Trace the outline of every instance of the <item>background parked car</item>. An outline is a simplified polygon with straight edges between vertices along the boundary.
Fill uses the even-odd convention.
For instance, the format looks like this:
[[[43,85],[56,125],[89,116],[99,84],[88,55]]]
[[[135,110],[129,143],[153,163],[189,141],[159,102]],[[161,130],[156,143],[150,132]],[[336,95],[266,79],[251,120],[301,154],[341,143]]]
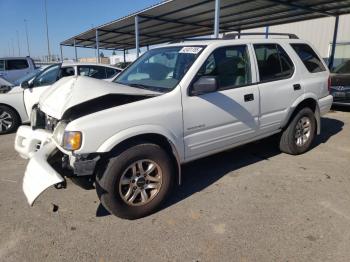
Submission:
[[[331,75],[331,89],[330,91],[334,98],[333,103],[335,105],[345,105],[350,106],[350,60],[347,60],[334,69]]]
[[[18,85],[11,88],[4,88],[0,93],[0,122],[2,123],[0,126],[0,135],[12,132],[22,123],[26,123],[30,121],[30,114],[34,105],[37,104],[42,93],[46,90],[54,83],[60,79],[67,76],[81,75],[108,81],[112,81],[121,70],[121,69],[106,65],[79,63],[65,63],[61,64],[56,64],[49,66],[34,76],[36,77],[25,78],[21,79],[21,83],[16,82]],[[5,121],[2,117],[6,118]]]
[[[25,75],[35,70],[36,68],[34,61],[29,57],[17,57],[13,58],[0,58],[0,77],[10,82],[13,82]]]

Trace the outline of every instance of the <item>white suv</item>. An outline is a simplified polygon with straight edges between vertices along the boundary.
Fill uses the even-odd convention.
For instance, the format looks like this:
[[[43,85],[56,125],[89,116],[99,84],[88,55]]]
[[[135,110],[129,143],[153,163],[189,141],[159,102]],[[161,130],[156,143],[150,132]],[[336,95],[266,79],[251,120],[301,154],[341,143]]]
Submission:
[[[33,127],[21,126],[17,133],[15,147],[22,157],[30,158],[23,181],[23,189],[30,205],[50,185],[62,186],[66,177],[79,181],[89,182],[96,187],[97,193],[104,207],[116,216],[133,219],[147,215],[158,209],[169,193],[173,184],[181,181],[181,164],[279,133],[281,151],[294,155],[307,152],[316,135],[320,133],[321,116],[330,110],[333,98],[329,94],[329,71],[324,63],[307,42],[296,39],[199,40],[171,44],[148,51],[118,76],[114,84],[83,77],[69,77],[64,79],[41,98],[38,109],[33,111]]]

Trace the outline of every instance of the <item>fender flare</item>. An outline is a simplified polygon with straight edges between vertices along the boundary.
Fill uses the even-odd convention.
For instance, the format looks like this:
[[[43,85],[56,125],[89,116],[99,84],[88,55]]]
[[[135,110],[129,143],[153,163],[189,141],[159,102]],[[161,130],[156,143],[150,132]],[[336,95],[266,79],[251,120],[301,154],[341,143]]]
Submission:
[[[103,143],[97,150],[98,153],[107,153],[120,144],[125,141],[141,135],[150,135],[148,134],[158,135],[162,136],[167,139],[171,147],[173,155],[177,163],[178,173],[178,180],[179,186],[181,183],[181,164],[184,160],[184,150],[183,141],[175,136],[170,130],[154,125],[139,125],[141,126],[132,127],[117,133],[105,141]]]
[[[321,130],[321,119],[320,110],[318,102],[318,98],[315,94],[311,93],[304,93],[304,94],[300,96],[297,98],[289,109],[285,120],[282,125],[282,128],[285,128],[290,121],[295,111],[301,103],[307,99],[311,99],[315,101],[316,105],[315,112],[315,117],[317,126],[317,130],[316,131],[318,136],[320,134]]]

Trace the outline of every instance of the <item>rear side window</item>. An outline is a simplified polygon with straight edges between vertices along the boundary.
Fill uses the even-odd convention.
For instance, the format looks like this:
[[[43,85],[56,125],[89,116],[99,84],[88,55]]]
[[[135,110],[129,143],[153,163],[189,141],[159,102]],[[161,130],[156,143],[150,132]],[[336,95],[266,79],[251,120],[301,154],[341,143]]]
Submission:
[[[254,47],[257,59],[260,79],[260,82],[274,81],[288,78],[292,76],[294,72],[294,66],[290,58],[284,50],[283,48],[276,44],[255,44]]]
[[[113,77],[114,76],[120,72],[120,70],[115,69],[106,67],[106,77],[109,78]]]
[[[16,70],[25,69],[29,67],[27,60],[23,59],[17,59],[15,60],[7,60],[6,63],[7,63],[6,68],[8,70]]]
[[[79,69],[79,75],[93,77],[91,78],[102,79],[106,79],[106,74],[105,67],[97,66],[80,66]]]
[[[307,69],[310,73],[316,73],[324,71],[326,71],[326,69],[320,59],[315,52],[309,45],[305,44],[291,44],[292,47],[298,55],[304,64]]]

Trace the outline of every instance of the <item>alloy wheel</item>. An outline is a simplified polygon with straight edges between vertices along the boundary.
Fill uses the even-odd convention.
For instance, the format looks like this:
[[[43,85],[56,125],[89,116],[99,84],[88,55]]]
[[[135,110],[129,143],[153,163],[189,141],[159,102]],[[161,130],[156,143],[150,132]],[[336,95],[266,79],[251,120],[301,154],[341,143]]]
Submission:
[[[159,192],[162,185],[162,171],[158,164],[151,160],[146,159],[136,161],[129,166],[124,172],[121,177],[119,183],[119,193],[124,202],[132,206],[139,206],[144,205],[150,202]]]

